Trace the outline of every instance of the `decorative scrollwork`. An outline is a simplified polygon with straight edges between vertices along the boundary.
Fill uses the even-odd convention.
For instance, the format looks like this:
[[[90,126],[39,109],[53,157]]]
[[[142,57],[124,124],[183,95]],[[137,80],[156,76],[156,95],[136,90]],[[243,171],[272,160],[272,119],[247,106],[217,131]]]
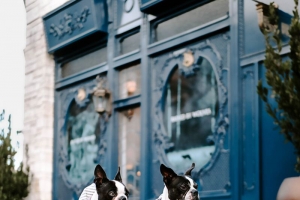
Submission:
[[[244,182],[244,189],[249,191],[254,190],[255,187],[253,182],[251,185],[252,186],[248,186],[247,182]]]
[[[169,77],[175,67],[177,67],[183,76],[189,76],[195,73],[199,67],[197,58],[203,57],[208,60],[212,66],[215,74],[218,88],[219,98],[218,100],[219,104],[219,108],[218,113],[219,113],[212,137],[208,138],[213,141],[214,141],[216,148],[209,162],[200,170],[194,173],[194,178],[199,179],[211,169],[217,161],[221,154],[228,153],[228,150],[224,149],[224,139],[228,129],[229,121],[227,110],[227,89],[223,82],[223,71],[226,70],[222,63],[222,58],[216,47],[214,45],[210,40],[206,40],[206,41],[199,43],[188,48],[179,50],[162,56],[155,60],[155,67],[156,74],[155,78],[154,99],[154,112],[153,135],[156,152],[156,159],[154,162],[164,163],[167,165],[172,166],[167,157],[166,152],[175,145],[171,143],[164,124],[163,123],[163,111],[162,104],[163,106],[165,88]],[[191,63],[187,63],[188,67],[183,64],[184,57],[183,54],[189,51],[189,55],[196,59],[188,58]]]
[[[79,30],[83,28],[84,26],[83,24],[87,21],[87,17],[91,14],[89,9],[88,7],[84,7],[80,14],[77,13],[71,14],[66,13],[63,18],[62,20],[61,18],[59,25],[51,24],[50,27],[49,32],[55,37],[61,38],[65,35],[67,34],[71,35],[72,34],[74,30],[79,29]]]
[[[135,0],[123,0],[124,6],[123,7],[125,12],[127,13],[131,12],[135,4]]]
[[[58,131],[57,129],[58,137],[58,159],[57,157],[58,163],[59,173],[67,187],[74,191],[78,196],[82,191],[83,187],[84,187],[93,180],[93,175],[90,171],[86,173],[84,171],[81,175],[86,177],[80,181],[74,181],[70,174],[70,167],[72,164],[69,153],[70,151],[69,147],[70,139],[67,128],[70,126],[68,124],[71,118],[70,114],[71,105],[75,104],[81,109],[85,109],[88,105],[92,105],[91,99],[91,95],[96,82],[88,82],[88,83],[68,89],[61,91],[59,96],[61,104],[59,104],[57,110],[59,118],[58,123]],[[91,162],[97,163],[102,162],[106,152],[107,147],[106,130],[107,126],[107,122],[104,117],[100,117],[96,111],[91,111],[93,112],[88,115],[92,118],[89,119],[95,122],[91,124],[96,126],[95,130],[100,132],[100,136],[94,136],[89,134],[84,138],[94,141],[99,141],[93,147],[98,149],[92,150],[97,152],[95,157]],[[84,90],[86,94],[83,98],[78,97],[78,93]],[[85,128],[89,131],[92,127],[90,126]],[[84,134],[84,130],[82,130],[82,134]],[[95,140],[98,137],[100,139]]]

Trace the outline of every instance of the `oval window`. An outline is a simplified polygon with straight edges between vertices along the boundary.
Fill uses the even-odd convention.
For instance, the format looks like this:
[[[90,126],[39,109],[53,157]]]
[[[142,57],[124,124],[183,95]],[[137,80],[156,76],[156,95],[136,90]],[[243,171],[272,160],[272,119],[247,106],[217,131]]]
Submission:
[[[91,173],[94,169],[97,162],[97,158],[98,146],[100,138],[100,133],[99,114],[94,110],[94,106],[91,100],[86,107],[82,108],[77,105],[75,101],[73,101],[69,109],[68,113],[68,117],[66,127],[66,133],[67,141],[66,139],[68,150],[68,163],[66,163],[66,169],[69,177],[71,181],[78,183],[84,183],[84,184],[92,178]]]
[[[164,103],[163,108],[164,118],[164,122],[168,136],[173,147],[167,150],[166,153],[168,159],[173,166],[178,170],[185,170],[190,167],[191,162],[195,162],[197,170],[201,169],[210,160],[215,148],[213,133],[214,133],[218,107],[218,90],[216,77],[212,66],[208,60],[202,57],[198,59],[199,70],[195,72],[193,76],[185,77],[180,74],[178,67],[174,69],[170,76],[166,86]]]

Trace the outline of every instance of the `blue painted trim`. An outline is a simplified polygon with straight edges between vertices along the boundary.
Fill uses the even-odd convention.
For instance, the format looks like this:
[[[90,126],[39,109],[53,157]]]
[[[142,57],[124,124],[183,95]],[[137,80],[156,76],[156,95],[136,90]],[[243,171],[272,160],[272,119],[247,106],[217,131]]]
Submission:
[[[102,73],[106,72],[108,70],[108,66],[107,63],[103,63],[99,65],[90,69],[88,69],[73,75],[55,82],[55,88],[57,89],[61,89],[59,88],[65,87],[72,84],[79,82],[85,79],[90,78],[99,74]]]
[[[239,9],[244,9],[239,6],[241,5],[243,0],[230,0],[229,8],[230,20],[230,52],[229,85],[228,89],[229,95],[228,94],[229,108],[229,124],[230,146],[230,175],[232,198],[233,200],[241,199],[242,175],[241,155],[242,143],[241,132],[242,134],[241,123],[241,112],[242,110],[240,101],[241,97],[240,90],[241,92],[241,72],[239,60],[239,42],[244,42],[239,40]]]
[[[229,197],[231,197],[232,194],[227,192],[221,191],[219,193],[215,192],[207,192],[203,193],[203,192],[201,193],[200,198],[201,200],[204,199],[213,199],[218,198],[225,199]]]
[[[47,38],[47,41],[48,53],[52,54],[53,53],[56,51],[65,47],[72,43],[74,43],[93,34],[98,32],[99,30],[97,28],[93,28],[93,29],[88,30],[80,34],[78,34],[78,36],[71,38],[61,43],[50,48],[49,47],[49,43]],[[47,34],[46,30],[47,31],[45,26],[45,31]]]
[[[137,61],[141,59],[141,53],[139,49],[138,49],[118,57],[114,58],[114,62],[113,66],[116,70],[119,67],[132,62]]]
[[[202,37],[213,32],[229,27],[230,23],[228,16],[225,16],[205,24],[190,30],[174,36],[169,38],[152,44],[148,46],[148,55],[152,55],[168,49],[190,41],[200,37]]]
[[[254,54],[249,54],[245,56],[241,57],[241,66],[245,66],[256,62],[261,61],[265,59],[265,51],[259,51],[261,52],[252,53]],[[290,46],[288,45],[284,45],[282,49],[281,54],[282,55],[288,54],[290,51]]]
[[[117,109],[125,108],[126,107],[135,105],[140,103],[141,99],[141,95],[136,95],[125,99],[121,99],[114,101],[114,108]]]
[[[58,158],[58,148],[59,148],[57,140],[58,138],[58,120],[54,120],[53,135],[54,133],[53,140],[53,163],[52,182],[52,199],[54,200],[59,199],[56,197],[57,193],[56,190],[58,183],[57,184],[58,178],[57,180],[58,174]],[[58,95],[56,91],[54,91],[54,119],[58,119],[58,115],[57,111],[58,105],[59,100]]]
[[[256,142],[254,147],[255,149],[255,156],[256,154],[255,160],[257,161],[255,166],[256,172],[257,172],[255,176],[256,184],[256,196],[258,200],[260,198],[261,190],[261,170],[260,164],[261,166],[260,155],[260,150],[261,152],[260,145],[260,140],[259,121],[259,97],[257,93],[253,94],[254,96],[255,94],[254,107],[254,118],[255,116],[254,124],[255,140]],[[259,80],[259,66],[257,62],[255,63],[254,64],[254,83],[257,84]],[[256,91],[256,85],[255,86],[254,91],[255,91]]]
[[[117,35],[116,36],[115,43],[116,47],[115,45],[116,56],[122,57],[126,57],[126,55],[136,51],[139,51],[139,48],[136,49],[130,52],[125,53],[121,53],[121,44],[126,38],[139,33],[140,31],[140,25],[136,27],[131,29],[131,30],[126,31]],[[141,19],[138,19],[134,21],[140,20]],[[129,25],[131,24],[133,23],[129,23]]]
[[[151,107],[152,98],[151,87],[151,67],[149,63],[149,59],[147,53],[148,37],[144,36],[148,36],[149,30],[150,25],[146,14],[143,14],[143,22],[141,28],[141,47],[142,51],[141,72],[141,156],[141,169],[142,177],[140,181],[140,199],[146,200],[150,198],[151,194],[151,176],[152,168],[151,170],[152,162],[152,153],[151,149],[152,141],[152,130]]]
[[[172,14],[179,11],[179,12],[183,10],[183,8],[189,7],[191,5],[199,5],[212,0],[195,0],[175,1],[175,2],[164,0],[148,0],[148,2],[145,2],[145,0],[140,0],[141,6],[140,4],[140,9],[142,12],[158,16],[159,15],[167,15]],[[167,8],[169,9],[164,9]]]
[[[107,131],[108,131],[108,140],[107,157],[108,161],[104,163],[104,166],[107,174],[109,178],[113,179],[117,171],[118,165],[118,152],[118,139],[118,114],[113,108],[112,111],[110,119],[109,119]],[[107,45],[108,67],[107,79],[108,81],[108,89],[110,89],[112,93],[112,100],[117,99],[118,92],[119,91],[115,89],[118,85],[118,77],[117,73],[112,66],[113,66],[113,60],[115,53],[115,38],[116,40],[114,33],[114,24],[112,23],[108,25],[109,34]],[[115,4],[113,4],[112,10],[116,10],[117,8]],[[111,148],[114,147],[116,148]]]
[[[146,3],[143,3],[141,6],[141,11],[143,11],[152,6],[157,4],[161,2],[163,2],[163,0],[151,0]]]

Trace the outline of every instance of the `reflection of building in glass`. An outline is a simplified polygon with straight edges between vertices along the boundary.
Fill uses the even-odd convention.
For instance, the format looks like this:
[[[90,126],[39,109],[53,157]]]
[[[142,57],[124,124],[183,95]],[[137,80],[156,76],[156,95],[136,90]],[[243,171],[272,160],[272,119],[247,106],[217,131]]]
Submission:
[[[94,107],[92,101],[85,108],[80,108],[74,101],[69,111],[69,115],[67,124],[68,143],[68,150],[69,162],[66,167],[71,180],[84,183],[90,181],[90,171],[92,171],[97,163],[96,161],[98,148],[98,143],[96,139],[98,137],[99,142],[99,114],[95,112]]]
[[[168,83],[167,89],[165,115],[168,133],[170,140],[174,145],[172,149],[168,150],[167,155],[171,163],[179,169],[183,169],[188,168],[189,162],[194,162],[195,162],[198,169],[202,168],[211,159],[211,155],[215,149],[207,137],[212,137],[216,130],[215,126],[218,110],[218,95],[216,80],[212,66],[207,60],[208,59],[201,58],[201,63],[199,63],[199,70],[192,76],[186,77],[180,74],[178,68],[173,72]],[[186,158],[188,162],[185,162]]]

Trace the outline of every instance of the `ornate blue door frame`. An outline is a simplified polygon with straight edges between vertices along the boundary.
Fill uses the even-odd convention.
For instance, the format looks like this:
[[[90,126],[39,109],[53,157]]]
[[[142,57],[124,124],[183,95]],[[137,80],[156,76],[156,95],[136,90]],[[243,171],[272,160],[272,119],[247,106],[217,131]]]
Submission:
[[[166,152],[175,145],[171,143],[167,133],[163,118],[164,101],[166,92],[166,86],[167,82],[176,67],[179,69],[179,73],[183,76],[187,77],[195,73],[199,70],[198,59],[207,59],[211,65],[216,76],[218,92],[218,110],[215,112],[219,113],[216,122],[213,133],[210,137],[213,141],[216,147],[209,162],[203,168],[201,167],[193,174],[193,178],[199,182],[200,195],[202,198],[218,196],[229,196],[231,192],[230,187],[231,183],[229,175],[229,165],[230,149],[228,127],[229,123],[228,114],[228,94],[227,90],[228,86],[228,70],[229,52],[227,51],[230,42],[228,32],[210,36],[204,40],[200,40],[197,44],[185,46],[183,49],[172,51],[154,58],[152,67],[153,79],[152,87],[153,95],[153,117],[152,124],[154,146],[153,147],[153,163],[163,163],[173,167],[173,164],[168,160]],[[192,52],[195,59],[194,64],[187,68],[182,63],[184,58],[183,56],[185,52]],[[218,179],[214,183],[214,177],[218,177]]]
[[[122,58],[115,59],[115,45],[116,39],[114,23],[108,24],[107,56],[107,62],[92,69],[69,78],[58,80],[56,84],[55,113],[55,143],[54,166],[53,184],[56,188],[53,194],[53,199],[57,197],[55,193],[59,184],[58,159],[61,155],[60,134],[62,126],[62,115],[58,113],[64,110],[67,114],[67,108],[72,99],[76,98],[78,89],[84,87],[87,92],[94,86],[93,78],[100,73],[107,72],[108,81],[108,87],[112,88],[114,100],[118,95],[116,79],[118,73],[117,68],[126,64],[137,61],[141,62],[141,94],[133,98],[114,102],[115,108],[109,121],[104,135],[107,142],[107,147],[103,164],[109,177],[113,177],[118,164],[117,149],[111,148],[117,144],[117,129],[118,121],[116,115],[117,111],[121,106],[125,107],[140,104],[141,108],[141,171],[143,175],[140,189],[141,199],[154,199],[157,195],[152,186],[162,187],[162,181],[158,171],[159,163],[165,163],[172,166],[165,157],[164,153],[166,146],[158,146],[159,142],[169,145],[159,136],[163,135],[162,129],[157,128],[163,126],[159,122],[161,103],[164,86],[173,68],[182,62],[179,55],[171,57],[168,64],[159,60],[165,56],[165,52],[173,52],[174,50],[189,48],[197,54],[205,57],[211,62],[215,72],[218,76],[220,101],[224,108],[219,126],[220,130],[218,141],[219,147],[214,155],[211,163],[216,163],[222,153],[228,155],[228,183],[224,185],[222,192],[208,192],[202,194],[203,199],[216,199],[220,198],[229,199],[259,199],[260,190],[259,181],[259,150],[258,125],[258,99],[253,96],[255,92],[255,84],[258,76],[256,72],[252,73],[252,68],[240,64],[240,59],[244,51],[243,43],[244,11],[243,0],[229,0],[230,9],[229,17],[224,17],[196,30],[192,30],[164,41],[150,43],[152,28],[148,15],[144,14],[142,16],[140,47],[138,51],[130,53]],[[218,33],[226,42],[227,60],[220,59],[225,53],[220,53],[217,43],[211,42]],[[209,164],[195,175],[199,180],[205,176],[213,164]],[[112,2],[108,7],[108,21],[113,21],[112,11],[116,5]],[[162,67],[159,81],[154,71]],[[226,69],[219,69],[221,60]],[[221,144],[224,140],[228,147],[223,148]],[[57,61],[58,69],[61,61]],[[60,102],[65,102],[64,107]],[[157,157],[157,152],[162,154]],[[157,193],[160,188],[155,188]],[[246,92],[249,88],[251,93]]]

